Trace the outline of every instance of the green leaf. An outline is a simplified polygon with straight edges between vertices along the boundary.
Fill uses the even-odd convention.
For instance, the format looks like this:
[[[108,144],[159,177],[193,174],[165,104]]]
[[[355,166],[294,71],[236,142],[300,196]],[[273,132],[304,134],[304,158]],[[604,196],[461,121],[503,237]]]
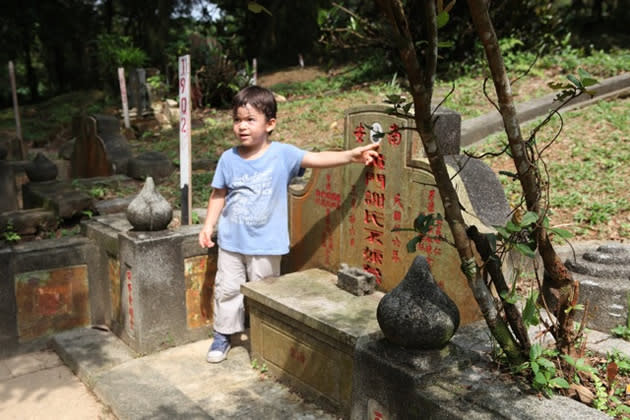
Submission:
[[[391,232],[404,231],[408,231],[415,232],[415,230],[411,228],[403,228],[397,227],[392,229],[391,228]]]
[[[555,90],[559,90],[567,88],[573,88],[573,86],[569,84],[565,83],[557,82],[549,82],[548,85],[551,88]]]
[[[492,254],[496,253],[496,249],[497,239],[496,235],[492,233],[489,233],[485,234],[486,237],[491,250]]]
[[[511,235],[504,227],[500,226],[494,226],[494,227],[497,231],[501,237],[507,240],[509,239]]]
[[[569,388],[569,384],[564,378],[560,377],[556,377],[549,381],[549,385],[556,388],[560,388],[567,389]]]
[[[520,232],[521,228],[521,226],[516,224],[511,220],[509,220],[506,224],[506,226],[505,226],[508,231],[512,233]]]
[[[582,88],[583,86],[580,80],[579,80],[573,75],[567,75],[567,79],[572,83],[578,88]]]
[[[249,1],[248,4],[248,9],[252,12],[257,14],[263,12],[267,13],[270,17],[272,14],[270,11],[260,4],[254,1]]]
[[[536,374],[540,371],[540,368],[538,363],[534,361],[531,361],[530,366],[531,368],[533,373]]]
[[[357,29],[357,21],[352,15],[350,18],[350,26],[353,31],[356,31]]]
[[[536,302],[539,295],[537,291],[532,291],[526,302],[525,308],[524,308],[522,313],[523,321],[525,324],[534,326],[538,325],[539,321],[538,310],[537,312]]]
[[[421,236],[416,236],[409,241],[406,246],[408,252],[411,253],[415,252],[417,248],[418,243],[420,243],[422,241],[423,237]]]
[[[560,356],[570,365],[573,366],[577,365],[576,364],[576,362],[574,358],[573,358],[569,355],[564,354]]]
[[[510,304],[514,304],[518,302],[518,297],[515,292],[516,291],[510,290],[512,291],[504,291],[500,293],[501,298],[506,302]]]
[[[534,343],[530,348],[529,357],[530,355],[530,360],[534,361],[535,360],[542,355],[542,350],[543,352],[542,346],[538,343]]]
[[[437,23],[438,29],[439,29],[445,26],[448,22],[450,18],[448,12],[444,11],[441,11],[437,16]]]
[[[524,255],[528,257],[533,258],[535,257],[535,252],[531,249],[529,245],[521,243],[517,243],[514,245],[515,249]]]
[[[453,41],[439,41],[438,44],[438,48],[451,48],[455,45]]]
[[[540,372],[540,371],[536,373],[534,378],[534,382],[541,385],[546,385],[548,384],[548,380],[547,379],[542,372]]]
[[[565,229],[559,228],[550,228],[549,231],[553,233],[559,237],[564,239],[568,239],[572,237],[573,235],[571,232]]]
[[[583,86],[586,87],[594,85],[598,83],[599,82],[595,79],[591,78],[583,78],[582,81]]]
[[[521,221],[520,225],[524,227],[524,226],[528,226],[532,224],[537,222],[538,218],[538,214],[534,212],[530,211],[529,211],[527,212],[526,212]]]
[[[577,69],[578,75],[581,79],[589,78],[593,78],[593,76],[587,71],[582,68],[579,68]]]
[[[547,370],[553,372],[555,372],[555,366],[552,361],[549,360],[541,357],[542,358],[537,359],[538,364]]]
[[[397,104],[401,103],[401,102],[403,98],[401,95],[392,94],[386,96],[386,103]]]
[[[513,179],[517,179],[518,177],[519,176],[515,173],[508,171],[501,170],[500,172],[499,170],[499,174],[506,176],[507,176]]]

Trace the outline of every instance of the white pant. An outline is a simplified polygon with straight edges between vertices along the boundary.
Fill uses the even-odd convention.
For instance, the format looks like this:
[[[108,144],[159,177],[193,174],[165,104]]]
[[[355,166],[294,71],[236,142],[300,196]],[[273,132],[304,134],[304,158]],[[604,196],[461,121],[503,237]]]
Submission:
[[[240,286],[247,281],[257,281],[267,277],[280,275],[280,269],[281,255],[250,256],[232,252],[219,248],[218,253],[217,270],[214,288],[214,330],[225,335],[243,331],[245,322],[244,303],[244,298],[240,291]]]

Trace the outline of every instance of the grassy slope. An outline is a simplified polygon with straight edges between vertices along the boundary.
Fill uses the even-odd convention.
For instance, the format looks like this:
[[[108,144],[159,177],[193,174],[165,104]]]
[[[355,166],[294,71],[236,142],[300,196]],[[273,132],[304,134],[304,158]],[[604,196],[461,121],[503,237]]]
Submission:
[[[566,226],[580,238],[596,239],[624,239],[630,237],[629,194],[624,182],[628,177],[630,161],[628,111],[629,99],[621,99],[565,114],[563,132],[545,154],[551,176],[551,202],[554,208],[552,224]],[[274,140],[284,141],[315,150],[337,148],[343,144],[343,117],[345,109],[359,105],[381,103],[388,94],[403,92],[399,79],[351,85],[345,72],[335,76],[313,69],[297,70],[286,71],[283,78],[272,75],[260,78],[260,83],[286,96],[287,101],[279,104],[278,126],[273,135]],[[546,82],[562,80],[568,72],[575,73],[577,63],[598,78],[610,77],[630,68],[630,50],[621,50],[610,54],[598,53],[588,57],[580,57],[577,51],[568,49],[561,55],[542,58],[528,75],[513,85],[516,101],[523,101],[552,92]],[[61,96],[42,105],[22,107],[22,121],[25,139],[38,143],[61,137],[69,138],[68,129],[71,116],[83,109],[91,112],[99,109],[98,95],[92,91]],[[230,111],[206,109],[194,113],[193,152],[195,158],[217,159],[221,152],[233,144]],[[470,75],[454,80],[455,92],[445,101],[445,106],[460,112],[465,119],[486,113],[493,108],[482,95],[483,76]],[[134,153],[149,150],[160,150],[177,162],[178,135],[176,130],[146,132],[131,142]],[[193,174],[193,206],[205,207],[210,190],[211,172],[197,171]],[[177,172],[159,186],[159,191],[177,207],[179,198],[179,176]],[[0,136],[9,137],[14,123],[12,109],[0,110]],[[512,171],[510,159],[501,157],[486,161],[497,172],[503,169]],[[434,99],[440,101],[450,89],[451,82],[438,81]],[[474,151],[497,149],[501,141],[501,136],[494,136]],[[528,57],[509,57],[508,64],[518,69],[527,67]],[[517,186],[502,177],[510,199],[515,199]],[[552,128],[538,135],[538,143],[542,144],[551,136]],[[526,125],[523,130],[526,136],[529,130]],[[56,146],[59,142],[52,141],[49,146]]]

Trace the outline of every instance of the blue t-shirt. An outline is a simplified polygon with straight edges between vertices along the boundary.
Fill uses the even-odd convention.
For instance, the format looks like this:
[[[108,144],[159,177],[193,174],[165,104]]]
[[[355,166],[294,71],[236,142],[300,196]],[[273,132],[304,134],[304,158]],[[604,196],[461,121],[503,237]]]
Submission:
[[[222,249],[247,255],[281,255],[289,253],[288,212],[288,183],[300,172],[302,160],[306,152],[292,145],[272,142],[262,156],[252,160],[246,160],[240,157],[236,147],[227,150],[220,157],[212,183],[213,188],[227,188],[225,203],[218,222],[218,244]]]

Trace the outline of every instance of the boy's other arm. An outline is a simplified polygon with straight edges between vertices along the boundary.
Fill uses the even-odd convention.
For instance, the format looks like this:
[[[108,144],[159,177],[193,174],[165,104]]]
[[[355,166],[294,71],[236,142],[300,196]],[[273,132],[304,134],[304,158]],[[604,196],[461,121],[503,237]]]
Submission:
[[[212,240],[213,229],[216,224],[218,219],[225,204],[225,199],[227,191],[224,187],[220,189],[213,189],[208,204],[206,218],[203,227],[199,234],[199,243],[202,248],[212,248],[215,244]]]
[[[362,163],[367,166],[373,163],[378,156],[377,150],[380,144],[376,143],[372,143],[365,146],[360,146],[350,150],[338,151],[308,152],[305,154],[301,163],[301,167],[306,168],[327,168],[339,166],[351,163]]]

